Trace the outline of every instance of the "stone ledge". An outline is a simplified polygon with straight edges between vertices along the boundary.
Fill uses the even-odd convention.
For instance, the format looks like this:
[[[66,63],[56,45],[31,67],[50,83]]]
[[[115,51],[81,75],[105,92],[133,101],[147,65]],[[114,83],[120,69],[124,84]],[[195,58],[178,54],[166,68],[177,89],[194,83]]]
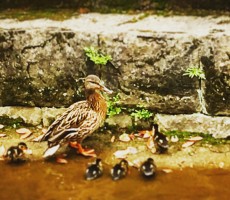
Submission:
[[[154,121],[159,124],[159,126],[162,131],[171,131],[175,130],[177,131],[200,132],[210,134],[217,138],[225,138],[230,136],[230,117],[212,117],[197,113],[198,114],[184,115],[186,114],[177,115],[155,114]],[[23,119],[25,123],[27,123],[35,126],[40,125],[47,127],[57,116],[65,111],[65,108],[41,108],[33,107],[35,108],[23,107],[0,107],[0,116],[7,116],[14,119],[19,118]],[[106,122],[108,126],[116,126],[121,128],[125,128],[127,126],[133,126],[132,121],[130,115],[116,115],[110,118],[107,118]]]

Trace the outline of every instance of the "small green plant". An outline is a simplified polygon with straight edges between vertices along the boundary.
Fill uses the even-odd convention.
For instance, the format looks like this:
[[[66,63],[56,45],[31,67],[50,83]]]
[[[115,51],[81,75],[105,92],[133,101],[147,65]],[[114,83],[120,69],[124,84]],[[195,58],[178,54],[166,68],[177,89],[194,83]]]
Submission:
[[[87,57],[93,62],[98,65],[106,65],[108,61],[112,60],[112,57],[109,55],[104,55],[97,50],[93,47],[85,47],[84,50],[86,54]]]
[[[206,79],[205,76],[204,72],[201,68],[193,66],[190,66],[185,72],[183,75],[186,75],[190,77],[191,78],[196,77],[200,79]]]
[[[121,113],[122,109],[121,107],[117,106],[119,100],[120,98],[118,93],[116,96],[112,97],[112,98],[107,100],[108,111],[107,114],[109,117],[116,115]]]
[[[142,108],[144,107],[140,105],[138,106],[136,107],[138,108],[133,108],[129,109],[129,112],[131,112],[131,117],[135,118],[134,119],[134,121],[138,121],[140,119],[149,119],[152,115],[153,117],[153,113],[152,113],[148,110],[144,108]]]

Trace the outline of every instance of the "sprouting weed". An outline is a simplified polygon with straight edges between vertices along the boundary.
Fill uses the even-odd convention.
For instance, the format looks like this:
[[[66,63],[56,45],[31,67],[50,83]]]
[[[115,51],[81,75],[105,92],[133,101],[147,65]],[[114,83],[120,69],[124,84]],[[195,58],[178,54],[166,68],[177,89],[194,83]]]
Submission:
[[[112,57],[109,55],[104,55],[97,50],[93,47],[85,47],[84,50],[86,54],[86,55],[90,60],[96,64],[101,65],[106,65],[108,61],[112,60]]]
[[[196,77],[200,79],[206,79],[205,76],[203,69],[202,69],[198,67],[190,66],[185,72],[183,75],[186,75],[190,77],[191,78]]]

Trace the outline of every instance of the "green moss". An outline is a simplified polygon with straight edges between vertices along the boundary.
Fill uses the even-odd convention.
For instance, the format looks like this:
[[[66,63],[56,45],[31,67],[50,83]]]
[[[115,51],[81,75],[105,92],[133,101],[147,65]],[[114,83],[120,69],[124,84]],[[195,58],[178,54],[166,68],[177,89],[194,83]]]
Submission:
[[[1,116],[0,117],[0,124],[1,124],[12,127],[16,128],[17,127],[24,126],[25,124],[24,120],[23,119],[19,117],[14,119],[15,118],[11,118],[5,115]]]
[[[168,131],[164,133],[169,137],[173,136],[177,136],[179,139],[179,141],[183,142],[187,141],[190,137],[200,136],[204,138],[200,141],[198,143],[202,145],[207,144],[215,145],[222,144],[226,144],[230,143],[230,141],[226,139],[221,139],[212,137],[212,135],[203,133],[193,132],[189,132],[173,131]]]

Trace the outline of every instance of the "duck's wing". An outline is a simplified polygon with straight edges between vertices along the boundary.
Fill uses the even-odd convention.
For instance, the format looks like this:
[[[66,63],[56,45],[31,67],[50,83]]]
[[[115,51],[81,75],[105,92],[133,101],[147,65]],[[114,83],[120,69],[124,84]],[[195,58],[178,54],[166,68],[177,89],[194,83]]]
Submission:
[[[85,101],[81,101],[72,105],[59,117],[51,124],[47,131],[43,136],[40,141],[55,141],[59,140],[63,138],[70,133],[73,128],[76,128],[80,126],[87,117],[89,112],[90,108],[87,102]]]

